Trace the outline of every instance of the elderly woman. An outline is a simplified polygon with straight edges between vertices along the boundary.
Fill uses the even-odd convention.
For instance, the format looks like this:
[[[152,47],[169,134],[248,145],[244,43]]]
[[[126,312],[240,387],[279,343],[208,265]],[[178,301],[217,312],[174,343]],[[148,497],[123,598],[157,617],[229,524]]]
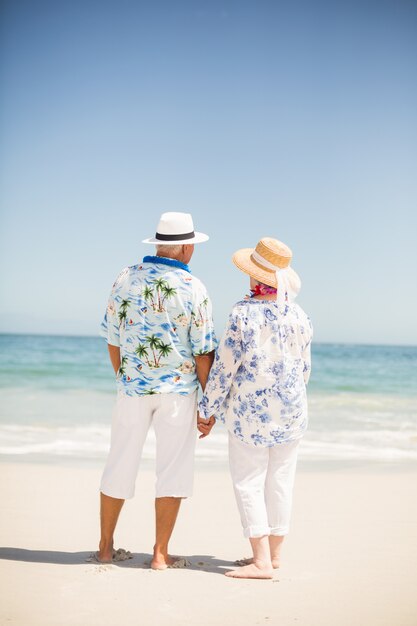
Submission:
[[[307,409],[306,386],[310,372],[310,348],[312,329],[309,318],[293,300],[300,288],[300,279],[289,266],[292,256],[291,250],[284,244],[272,238],[263,238],[254,249],[241,249],[233,255],[233,263],[250,277],[251,295],[234,306],[217,352],[199,408],[201,420],[199,426],[203,437],[209,433],[215,417],[225,422],[229,433],[229,463],[235,494],[245,537],[249,538],[254,557],[236,562],[243,567],[225,573],[229,576],[241,578],[273,578],[273,569],[279,566],[280,547],[289,529],[292,493],[299,441],[307,427]]]

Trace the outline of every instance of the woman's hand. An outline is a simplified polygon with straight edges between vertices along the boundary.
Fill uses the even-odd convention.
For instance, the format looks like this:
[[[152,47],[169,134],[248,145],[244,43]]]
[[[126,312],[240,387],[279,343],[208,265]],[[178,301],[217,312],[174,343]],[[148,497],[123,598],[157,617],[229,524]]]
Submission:
[[[202,433],[199,438],[200,439],[205,437],[210,434],[211,430],[215,423],[215,419],[213,415],[208,419],[204,419],[200,417],[199,413],[197,413],[197,427],[198,431]]]

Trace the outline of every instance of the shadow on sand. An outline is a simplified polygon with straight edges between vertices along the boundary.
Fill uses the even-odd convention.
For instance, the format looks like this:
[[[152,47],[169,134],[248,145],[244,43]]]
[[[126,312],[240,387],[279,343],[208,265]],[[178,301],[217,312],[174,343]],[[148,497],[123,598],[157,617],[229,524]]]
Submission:
[[[113,567],[141,569],[150,569],[151,554],[141,553],[134,553],[132,559],[116,562],[109,564],[100,564],[92,558],[93,553],[84,551],[76,552],[53,551],[41,550],[32,550],[10,547],[0,547],[0,559],[14,561],[34,563],[39,563],[63,565],[84,565],[88,564],[93,566],[108,567]],[[211,555],[188,555],[180,558],[185,558],[189,564],[183,569],[198,571],[202,571],[217,574],[223,574],[229,569],[235,566],[232,562],[219,559]]]

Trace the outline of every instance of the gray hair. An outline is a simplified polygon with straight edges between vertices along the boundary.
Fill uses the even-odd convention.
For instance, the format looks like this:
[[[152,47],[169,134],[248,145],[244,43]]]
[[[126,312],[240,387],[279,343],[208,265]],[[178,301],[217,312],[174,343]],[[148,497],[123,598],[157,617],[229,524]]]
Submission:
[[[157,256],[171,258],[175,258],[180,255],[182,249],[182,245],[175,245],[157,244],[156,247],[156,252]]]

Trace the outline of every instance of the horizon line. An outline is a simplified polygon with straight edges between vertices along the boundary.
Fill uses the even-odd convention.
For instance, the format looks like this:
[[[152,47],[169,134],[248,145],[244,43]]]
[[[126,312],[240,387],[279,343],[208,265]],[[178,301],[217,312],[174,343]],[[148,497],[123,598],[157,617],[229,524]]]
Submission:
[[[0,331],[0,336],[32,337],[56,337],[63,338],[86,339],[100,339],[104,341],[106,340],[98,334],[66,334],[62,333],[24,332],[19,333],[17,332]],[[383,347],[403,347],[416,348],[417,344],[395,343],[387,343],[348,341],[332,341],[328,340],[316,341],[313,340],[312,345],[336,345],[355,346],[372,347],[376,346]]]

